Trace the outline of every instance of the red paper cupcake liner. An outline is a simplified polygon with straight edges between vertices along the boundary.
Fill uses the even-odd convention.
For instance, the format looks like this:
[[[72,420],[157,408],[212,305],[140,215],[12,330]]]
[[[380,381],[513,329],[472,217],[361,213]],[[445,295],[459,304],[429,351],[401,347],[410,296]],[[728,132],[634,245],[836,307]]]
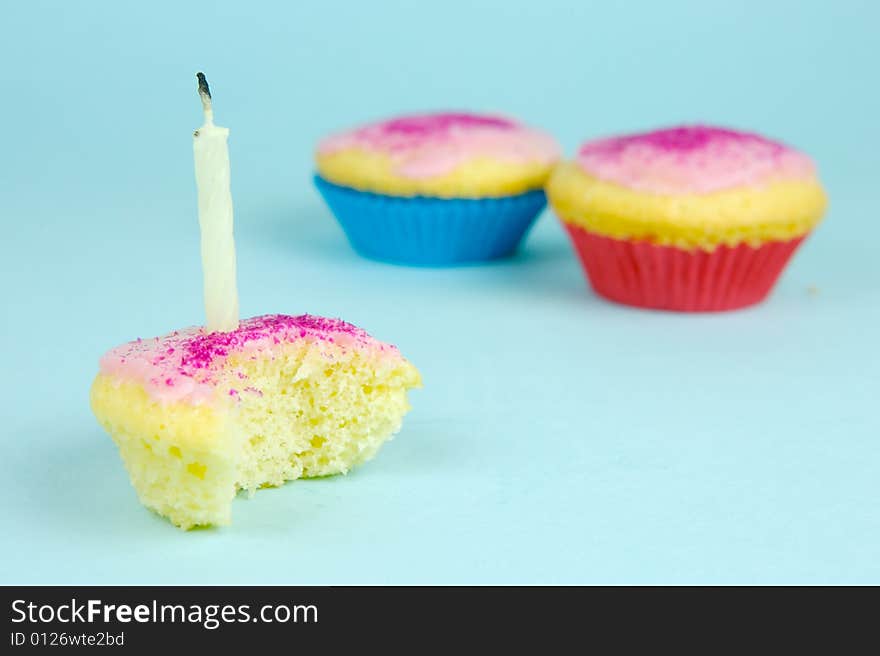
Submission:
[[[710,252],[697,249],[692,251],[670,246],[658,246],[645,241],[614,239],[565,223],[591,285],[596,293],[612,301],[638,307],[686,312],[703,312],[733,310],[758,303],[765,299],[787,263],[806,235],[791,240],[767,242],[757,247],[741,244],[734,247],[722,245]]]

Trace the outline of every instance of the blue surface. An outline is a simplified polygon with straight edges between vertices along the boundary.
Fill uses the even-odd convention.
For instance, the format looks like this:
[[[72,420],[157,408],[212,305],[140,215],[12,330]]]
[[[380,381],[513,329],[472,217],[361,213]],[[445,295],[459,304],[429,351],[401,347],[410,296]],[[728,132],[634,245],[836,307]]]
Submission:
[[[447,1],[443,3],[140,3],[6,3],[0,25],[2,152],[0,159],[0,216],[3,222],[2,410],[0,583],[719,582],[880,582],[880,423],[878,419],[880,294],[877,193],[880,135],[876,32],[880,5],[870,2],[639,3]],[[545,213],[517,257],[485,266],[438,270],[396,268],[356,257],[311,184],[311,147],[322,134],[348,124],[397,112],[437,107],[502,110],[553,131],[571,154],[583,138],[695,119],[753,129],[799,145],[817,158],[832,201],[827,220],[801,250],[767,304],[737,313],[704,317],[654,313],[611,305],[590,294],[561,228]],[[86,396],[101,353],[114,344],[202,321],[199,252],[190,134],[201,120],[193,73],[200,68],[209,74],[219,123],[230,127],[242,313],[307,312],[344,317],[397,344],[421,369],[425,382],[401,433],[373,462],[344,478],[294,483],[236,501],[232,528],[183,534],[139,506],[111,442],[90,415]]]
[[[483,262],[512,255],[546,204],[546,196],[541,189],[506,197],[477,199],[422,197],[397,197],[360,191],[331,183],[316,175],[313,181],[345,232],[353,248],[363,256],[382,261],[415,266],[443,266]]]

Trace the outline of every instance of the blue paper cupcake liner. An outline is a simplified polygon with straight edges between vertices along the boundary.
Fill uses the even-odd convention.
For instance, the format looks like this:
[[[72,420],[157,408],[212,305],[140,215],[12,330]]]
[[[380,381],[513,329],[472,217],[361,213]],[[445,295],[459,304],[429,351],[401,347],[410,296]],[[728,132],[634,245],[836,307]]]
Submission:
[[[345,232],[353,248],[363,256],[384,261],[415,266],[442,266],[486,261],[512,254],[547,203],[543,189],[512,196],[477,199],[418,197],[398,197],[360,191],[331,183],[316,174],[314,179],[316,186]]]

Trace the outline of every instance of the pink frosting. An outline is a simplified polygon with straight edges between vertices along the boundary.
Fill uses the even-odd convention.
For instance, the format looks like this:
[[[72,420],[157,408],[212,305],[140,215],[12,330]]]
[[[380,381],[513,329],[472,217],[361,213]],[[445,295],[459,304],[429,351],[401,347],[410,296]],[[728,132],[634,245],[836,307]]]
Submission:
[[[138,339],[110,350],[100,359],[100,371],[105,374],[141,384],[154,399],[164,402],[186,401],[195,404],[207,401],[215,395],[219,381],[229,377],[220,375],[227,356],[239,352],[270,357],[273,349],[284,343],[305,339],[334,343],[349,348],[374,349],[401,358],[396,347],[375,340],[364,331],[344,321],[313,316],[264,315],[241,321],[238,330],[226,333],[206,333],[203,327],[192,327],[150,339]],[[245,374],[237,373],[238,384],[221,392],[236,401],[242,394],[263,392],[249,385]]]
[[[368,125],[323,139],[318,146],[318,154],[329,154],[350,149],[365,150],[388,155],[392,158],[396,173],[403,177],[418,179],[446,174],[470,159],[486,157],[511,162],[535,162],[551,164],[559,158],[560,152],[556,141],[547,134],[502,117],[464,113],[437,113],[402,117]]]
[[[577,161],[584,171],[600,179],[640,191],[661,194],[702,194],[744,186],[760,186],[775,180],[810,179],[815,177],[815,166],[807,156],[785,145],[754,134],[707,126],[696,125],[676,127],[640,134],[602,139],[586,143],[579,151]]]

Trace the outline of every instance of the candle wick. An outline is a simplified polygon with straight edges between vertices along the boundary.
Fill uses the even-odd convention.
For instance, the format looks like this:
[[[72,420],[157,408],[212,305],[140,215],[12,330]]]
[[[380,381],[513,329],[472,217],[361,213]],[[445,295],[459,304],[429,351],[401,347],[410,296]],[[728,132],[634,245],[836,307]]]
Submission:
[[[213,120],[212,99],[210,89],[206,78],[203,72],[197,72],[198,88],[198,92],[202,103],[205,120],[205,125],[213,125]]]

